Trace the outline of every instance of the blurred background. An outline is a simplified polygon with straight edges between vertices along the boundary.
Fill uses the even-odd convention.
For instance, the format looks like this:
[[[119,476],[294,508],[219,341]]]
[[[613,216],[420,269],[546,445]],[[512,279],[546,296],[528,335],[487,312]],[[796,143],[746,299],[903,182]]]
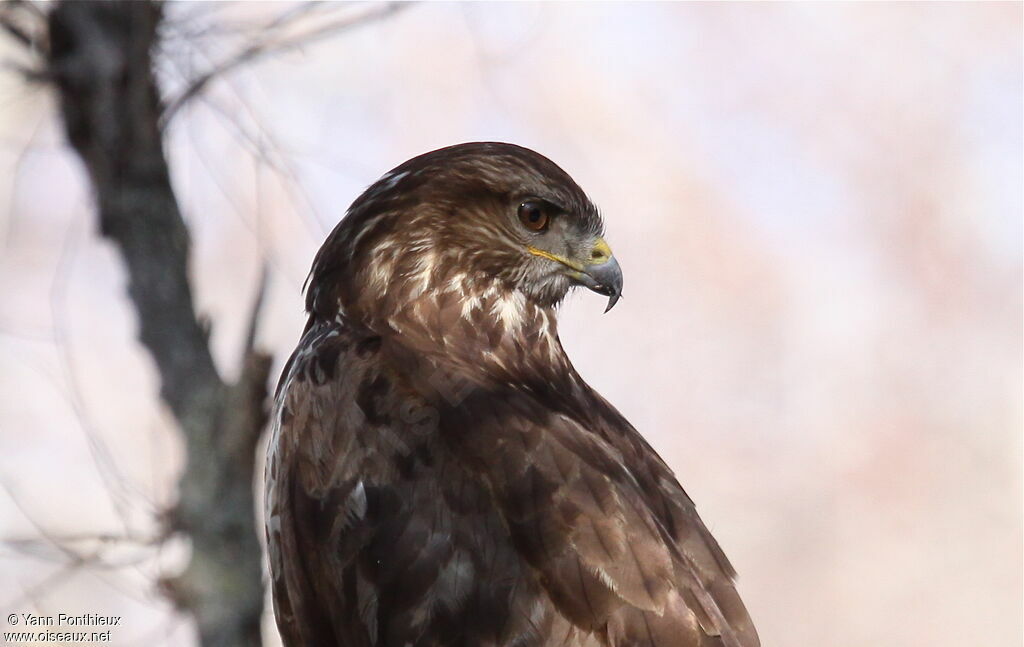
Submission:
[[[257,345],[274,355],[274,380],[303,328],[301,285],[319,244],[364,187],[410,156],[465,140],[501,140],[534,148],[566,169],[600,206],[626,279],[625,299],[607,316],[602,297],[578,292],[562,308],[560,330],[567,351],[584,377],[634,423],[672,467],[740,572],[739,588],[767,646],[1016,646],[1022,639],[1022,5],[1018,3],[906,4],[577,4],[418,4],[247,62],[217,77],[177,112],[167,131],[167,151],[178,198],[193,237],[192,278],[197,309],[211,321],[211,345],[221,373],[233,377],[262,264],[270,270]],[[120,256],[97,232],[89,186],[79,161],[65,145],[52,89],[0,73],[0,535],[0,612],[117,612],[116,645],[192,645],[195,629],[161,596],[158,581],[181,568],[189,547],[183,540],[153,542],[161,515],[175,500],[184,454],[171,417],[159,398],[155,368],[139,343]],[[244,48],[282,14],[304,12],[290,27],[313,29],[366,6],[261,3],[168,4],[156,68],[168,95]],[[25,56],[15,42],[0,41],[0,60]],[[86,539],[71,556],[49,537]]]

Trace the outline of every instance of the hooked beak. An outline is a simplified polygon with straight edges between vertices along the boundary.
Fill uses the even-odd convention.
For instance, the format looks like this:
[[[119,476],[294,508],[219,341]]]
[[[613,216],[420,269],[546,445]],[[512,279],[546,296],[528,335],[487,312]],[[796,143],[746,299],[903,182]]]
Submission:
[[[581,271],[572,276],[581,284],[593,291],[609,297],[605,313],[613,308],[622,295],[623,279],[621,269],[610,248],[604,240],[601,238],[596,241],[591,257],[591,262],[583,266]]]
[[[611,310],[615,305],[622,295],[623,278],[620,266],[603,238],[598,238],[587,261],[583,263],[572,261],[531,246],[527,248],[530,253],[555,261],[564,265],[569,269],[565,273],[577,283],[609,298],[605,313]]]

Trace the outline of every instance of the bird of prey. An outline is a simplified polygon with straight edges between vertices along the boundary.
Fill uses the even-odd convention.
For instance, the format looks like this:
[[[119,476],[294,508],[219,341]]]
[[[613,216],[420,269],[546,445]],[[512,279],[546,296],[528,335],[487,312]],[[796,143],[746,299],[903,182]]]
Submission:
[[[470,143],[440,149],[409,160],[383,176],[357,199],[315,256],[306,291],[307,325],[278,385],[266,474],[266,527],[276,619],[286,647],[756,647],[760,640],[734,586],[735,572],[669,467],[620,413],[583,381],[560,346],[555,308],[573,286],[584,286],[616,302],[622,291],[621,269],[605,240],[598,210],[566,172],[536,152],[506,143]]]

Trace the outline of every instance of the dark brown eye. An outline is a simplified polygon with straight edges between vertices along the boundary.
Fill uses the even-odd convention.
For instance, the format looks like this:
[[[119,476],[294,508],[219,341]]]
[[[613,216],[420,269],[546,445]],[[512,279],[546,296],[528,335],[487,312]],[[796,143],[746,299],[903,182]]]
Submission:
[[[518,211],[518,215],[520,220],[524,226],[533,231],[542,231],[547,228],[549,219],[545,206],[542,202],[534,201],[527,201],[520,204]]]

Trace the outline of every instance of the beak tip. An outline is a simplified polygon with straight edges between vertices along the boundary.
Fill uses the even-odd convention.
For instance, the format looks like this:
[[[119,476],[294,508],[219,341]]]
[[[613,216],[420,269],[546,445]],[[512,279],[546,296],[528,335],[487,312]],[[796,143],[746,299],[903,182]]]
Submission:
[[[623,278],[621,269],[617,261],[603,241],[599,241],[599,245],[604,245],[604,249],[607,253],[599,262],[585,265],[569,275],[577,284],[584,286],[593,291],[609,298],[607,305],[604,312],[609,312],[619,300],[622,294]]]
[[[621,293],[615,293],[609,297],[608,303],[603,313],[606,314],[616,305],[618,301],[621,297]]]

